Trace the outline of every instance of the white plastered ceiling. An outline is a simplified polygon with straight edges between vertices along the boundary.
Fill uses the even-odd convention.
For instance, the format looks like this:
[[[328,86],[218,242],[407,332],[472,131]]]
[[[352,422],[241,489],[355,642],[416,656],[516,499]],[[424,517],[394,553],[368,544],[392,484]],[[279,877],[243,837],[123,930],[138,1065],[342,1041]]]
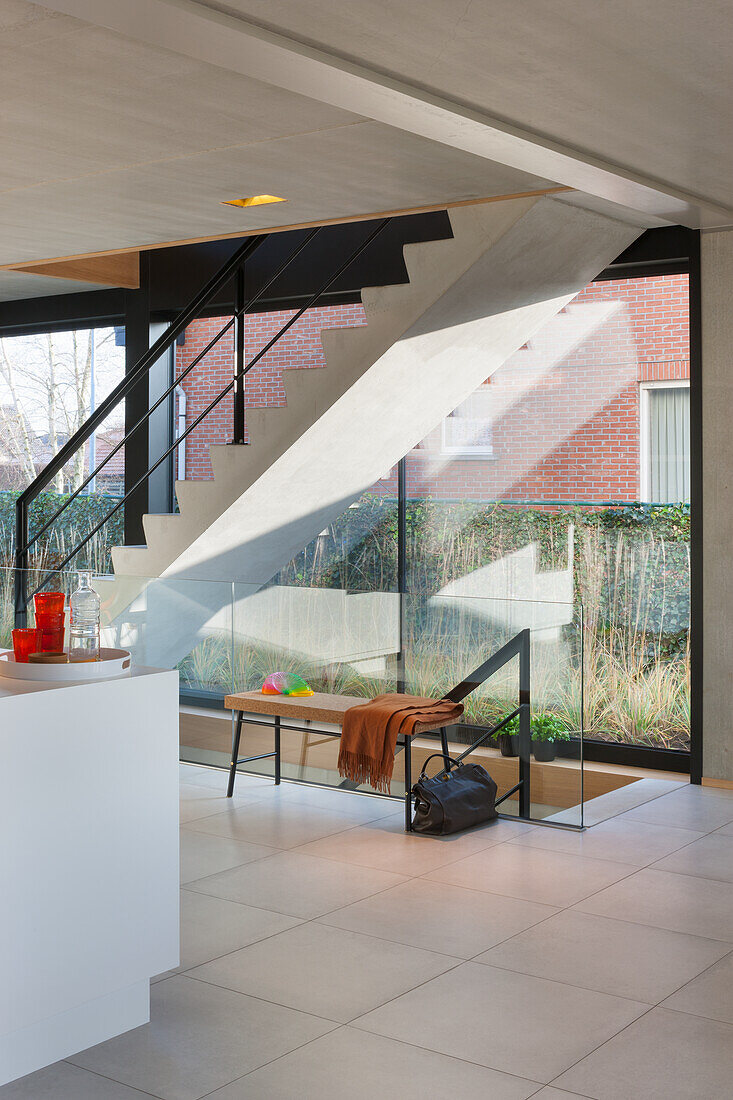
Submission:
[[[239,232],[253,229],[551,187],[552,181],[520,172],[227,70],[21,0],[0,0],[0,265]],[[0,298],[66,292],[60,280],[0,272]],[[221,205],[223,200],[260,193],[284,196],[289,202],[243,210]]]

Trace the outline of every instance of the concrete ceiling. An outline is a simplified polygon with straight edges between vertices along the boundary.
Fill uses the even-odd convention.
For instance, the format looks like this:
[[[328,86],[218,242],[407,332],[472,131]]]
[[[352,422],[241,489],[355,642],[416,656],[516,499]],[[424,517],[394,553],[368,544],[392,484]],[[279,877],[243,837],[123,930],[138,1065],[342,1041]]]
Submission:
[[[457,3],[453,0],[308,0],[39,0],[0,0],[0,266],[171,242],[548,188],[558,184],[576,188],[572,200],[641,224],[732,225],[733,213],[733,83],[728,75],[733,32],[729,0],[706,0],[696,6],[676,0],[521,0]],[[62,292],[59,280],[16,275],[0,278],[0,299],[30,294]],[[289,202],[244,210],[220,205],[224,200],[259,193],[283,195]]]
[[[237,13],[252,21],[428,91],[476,109],[670,187],[733,208],[733,11],[730,0],[635,0],[465,0],[361,0],[357,3],[315,0],[199,0],[203,6]]]
[[[245,76],[19,0],[0,0],[0,148],[0,265],[237,232],[258,228],[549,187],[553,182],[447,147]],[[260,193],[284,196],[288,203],[243,210],[221,205],[223,200]]]

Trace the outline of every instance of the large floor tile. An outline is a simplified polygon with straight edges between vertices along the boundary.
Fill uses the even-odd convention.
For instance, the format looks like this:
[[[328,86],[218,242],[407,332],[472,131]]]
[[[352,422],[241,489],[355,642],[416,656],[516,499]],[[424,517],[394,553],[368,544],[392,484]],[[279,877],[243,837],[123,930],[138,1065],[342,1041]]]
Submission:
[[[733,836],[733,822],[731,822],[717,830],[714,835],[720,835]]]
[[[733,884],[720,882],[648,868],[640,871],[579,903],[577,907],[581,911],[704,937],[733,942]]]
[[[219,806],[219,812],[213,811],[192,822],[190,827],[197,831],[263,845],[284,849],[290,848],[353,828],[357,823],[346,815],[279,798],[255,796],[255,801],[237,802]]]
[[[375,869],[337,864],[332,861],[292,852],[281,852],[273,856],[189,883],[187,889],[307,919],[320,916],[404,881],[400,876]]]
[[[59,1062],[4,1086],[0,1087],[0,1097],[4,1100],[146,1100],[149,1095],[65,1062]]]
[[[325,1100],[375,1100],[426,1100],[439,1097],[453,1097],[457,1100],[526,1100],[536,1092],[536,1084],[480,1066],[393,1041],[383,1037],[343,1027],[252,1073],[219,1091],[211,1100],[291,1100],[295,1097],[321,1097]]]
[[[654,864],[655,869],[719,880],[733,883],[733,837],[714,833],[690,844]]]
[[[564,1073],[555,1083],[559,1087],[601,1100],[730,1100],[733,1077],[733,1028],[726,1024],[656,1008]]]
[[[726,954],[730,946],[720,942],[605,918],[575,911],[565,911],[509,939],[479,956],[476,961],[648,1003],[656,1003]]]
[[[676,992],[665,1001],[662,1007],[718,1020],[733,1025],[733,954],[729,954]]]
[[[294,926],[300,922],[298,918],[183,889],[181,893],[181,963],[178,970],[183,971],[202,964]]]
[[[686,786],[631,810],[623,815],[625,819],[645,821],[650,823],[680,827],[702,832],[710,832],[733,821],[733,792],[716,791],[712,793],[706,788],[695,786]]]
[[[277,797],[283,797],[289,801],[323,809],[335,813],[341,813],[360,823],[364,823],[402,814],[404,820],[404,806],[401,799],[361,794],[334,787],[329,788],[299,783],[283,782],[279,788]]]
[[[180,783],[208,787],[223,795],[227,790],[229,769],[198,766],[181,763],[179,767]],[[250,774],[238,772],[236,780],[235,794],[239,797],[243,795],[246,789],[247,793],[266,790],[272,783],[271,779]]]
[[[300,851],[329,859],[387,870],[406,875],[416,876],[501,843],[518,835],[526,825],[497,821],[469,832],[443,837],[420,836],[404,833],[404,818],[400,816],[372,823],[335,837],[326,838],[303,846]]]
[[[472,889],[484,890],[558,907],[568,906],[626,876],[632,870],[628,866],[613,862],[575,856],[512,844],[499,845],[430,873],[426,878]]]
[[[180,880],[182,884],[277,853],[278,849],[269,846],[252,844],[247,842],[234,840],[188,829],[182,829],[180,835],[180,853],[181,863]]]
[[[315,923],[307,923],[191,971],[193,977],[336,1021],[344,1023],[397,996],[455,965],[457,961],[450,957]]]
[[[322,923],[468,959],[524,929],[552,915],[556,910],[551,907],[508,897],[460,888],[416,878],[320,918]]]
[[[611,819],[580,832],[539,827],[525,833],[512,842],[521,845],[628,864],[638,868],[645,866],[700,838],[704,833],[666,826],[660,826],[621,817]]]
[[[210,788],[184,784],[179,784],[179,817],[182,824],[196,821],[220,814],[242,804],[240,797],[229,801],[223,792],[217,792]]]
[[[182,976],[175,976],[152,986],[151,1023],[92,1048],[70,1059],[73,1063],[166,1100],[196,1100],[275,1058],[325,1033],[333,1026],[324,1020]]]
[[[683,779],[675,781],[644,778],[598,796],[585,802],[583,808],[583,821],[586,826],[594,825],[609,819],[687,784]],[[558,812],[550,820],[574,824],[576,817],[576,810]]]
[[[648,1006],[635,1002],[474,963],[465,963],[355,1021],[357,1027],[506,1072],[547,1083],[644,1012]]]

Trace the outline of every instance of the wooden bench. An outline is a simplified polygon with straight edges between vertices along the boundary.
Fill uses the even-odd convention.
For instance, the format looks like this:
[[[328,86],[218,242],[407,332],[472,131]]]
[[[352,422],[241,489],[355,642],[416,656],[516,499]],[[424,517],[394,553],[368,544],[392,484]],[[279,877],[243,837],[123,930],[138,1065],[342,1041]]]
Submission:
[[[264,695],[260,690],[226,695],[223,706],[232,711],[232,751],[229,769],[227,796],[233,796],[237,765],[261,759],[275,758],[274,782],[279,785],[281,776],[280,731],[286,729],[302,733],[310,731],[329,737],[340,738],[345,711],[366,701],[363,697],[315,693],[311,696],[293,697],[278,695]],[[502,729],[516,716],[519,720],[519,781],[498,799],[496,805],[517,793],[520,818],[529,820],[531,803],[530,740],[530,631],[525,627],[487,659],[472,673],[442,697],[460,703],[488,678],[515,657],[519,657],[519,705],[491,729],[484,729],[479,737],[457,757],[460,762]],[[410,735],[403,735],[396,745],[404,751],[405,813],[405,832],[411,832],[412,811],[411,744],[414,737],[440,730],[441,750],[446,768],[450,767],[447,728],[428,724],[419,724]],[[242,728],[245,723],[255,725],[272,725],[274,732],[274,751],[247,757],[238,757]],[[338,727],[334,732],[314,727],[310,723],[323,723]],[[272,723],[253,718],[244,718],[244,714],[270,716]],[[298,721],[301,725],[283,725],[283,718]]]
[[[286,729],[304,732],[312,728],[321,735],[339,738],[346,710],[367,701],[364,697],[316,693],[311,696],[294,697],[278,695],[265,695],[258,690],[225,696],[224,707],[232,711],[232,748],[227,793],[228,798],[233,795],[237,765],[261,759],[274,758],[274,782],[279,785],[281,777],[281,729]],[[446,728],[427,723],[417,724],[413,734],[398,739],[398,745],[404,752],[405,812],[405,831],[411,831],[412,806],[411,801],[411,744],[413,737],[441,730],[441,750],[448,766],[448,737]],[[239,758],[242,726],[244,724],[271,724],[274,731],[274,752]],[[263,723],[255,719],[244,718],[246,714],[259,714],[271,717],[273,721]],[[318,726],[284,725],[283,720],[297,721],[318,724]],[[339,727],[335,732],[320,728],[320,723]]]

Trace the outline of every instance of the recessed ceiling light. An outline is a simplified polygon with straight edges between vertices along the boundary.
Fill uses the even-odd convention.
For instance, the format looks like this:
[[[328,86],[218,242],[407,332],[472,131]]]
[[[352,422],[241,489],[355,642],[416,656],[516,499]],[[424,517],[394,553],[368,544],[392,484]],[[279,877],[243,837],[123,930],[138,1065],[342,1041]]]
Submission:
[[[271,195],[258,195],[249,197],[241,198],[230,200],[226,200],[221,204],[237,207],[250,207],[287,201],[283,198]]]

